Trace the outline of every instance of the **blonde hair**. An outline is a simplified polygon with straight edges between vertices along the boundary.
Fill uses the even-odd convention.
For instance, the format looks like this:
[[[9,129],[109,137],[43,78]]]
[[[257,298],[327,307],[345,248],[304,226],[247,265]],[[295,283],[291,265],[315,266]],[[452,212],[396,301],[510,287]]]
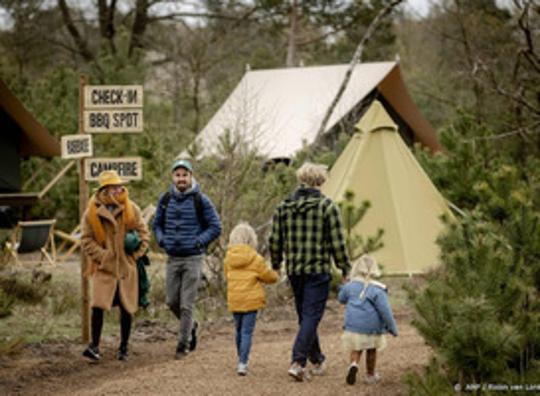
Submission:
[[[297,170],[296,175],[298,180],[301,184],[305,184],[310,187],[319,187],[326,181],[327,177],[327,168],[325,165],[306,162]]]
[[[377,262],[373,256],[366,254],[364,254],[356,260],[353,264],[350,276],[352,278],[356,277],[360,277],[364,278],[368,280],[373,277],[377,277],[381,276],[381,272]]]
[[[253,228],[246,222],[241,222],[235,226],[231,232],[229,238],[229,245],[236,244],[245,244],[250,246],[256,250],[258,243],[258,239],[256,234]]]

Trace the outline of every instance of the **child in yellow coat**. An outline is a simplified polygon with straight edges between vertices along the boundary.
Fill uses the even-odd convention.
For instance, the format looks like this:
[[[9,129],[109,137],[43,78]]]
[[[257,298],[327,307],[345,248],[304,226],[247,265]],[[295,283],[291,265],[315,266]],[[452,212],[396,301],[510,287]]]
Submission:
[[[229,243],[224,262],[224,270],[227,283],[227,299],[229,311],[233,313],[236,330],[236,342],[238,358],[237,375],[247,375],[249,353],[251,348],[252,336],[255,326],[257,311],[265,306],[266,301],[263,283],[275,283],[278,279],[278,275],[256,251],[257,243],[256,233],[248,223],[240,223],[232,231],[229,238]]]

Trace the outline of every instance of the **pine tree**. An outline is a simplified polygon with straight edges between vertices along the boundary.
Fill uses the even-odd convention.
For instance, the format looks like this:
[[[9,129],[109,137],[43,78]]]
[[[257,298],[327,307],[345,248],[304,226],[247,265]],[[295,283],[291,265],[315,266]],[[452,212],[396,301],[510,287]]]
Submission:
[[[360,206],[355,206],[354,201],[355,195],[353,191],[347,190],[345,193],[343,201],[338,203],[342,214],[343,225],[346,236],[346,244],[348,253],[351,260],[356,258],[363,254],[375,251],[385,246],[382,240],[384,233],[384,229],[378,229],[376,235],[367,237],[355,234],[353,231],[354,226],[362,220],[371,205],[369,201],[365,200],[360,203]]]
[[[408,289],[416,312],[414,324],[434,351],[434,358],[422,376],[414,375],[409,378],[411,393],[420,395],[453,393],[454,385],[463,389],[466,384],[509,383],[533,383],[539,379],[540,341],[539,331],[540,319],[540,212],[538,202],[540,191],[540,177],[536,161],[527,169],[518,168],[508,156],[496,155],[486,147],[484,152],[492,157],[488,163],[480,156],[470,156],[469,170],[459,163],[459,153],[475,154],[467,149],[467,142],[456,142],[456,157],[432,160],[439,162],[454,163],[456,168],[430,168],[444,171],[439,175],[447,184],[447,188],[460,193],[454,197],[461,203],[470,207],[456,223],[447,222],[447,231],[438,241],[441,248],[441,268],[428,275],[426,284],[420,291]],[[463,187],[463,180],[469,181],[469,194]],[[475,177],[474,170],[479,168],[483,162],[485,167]]]

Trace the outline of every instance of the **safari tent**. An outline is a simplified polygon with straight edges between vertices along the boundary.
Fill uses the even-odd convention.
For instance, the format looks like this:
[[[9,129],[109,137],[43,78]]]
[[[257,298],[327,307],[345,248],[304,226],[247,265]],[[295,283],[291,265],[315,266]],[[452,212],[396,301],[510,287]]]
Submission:
[[[384,273],[397,275],[422,273],[428,269],[437,266],[439,249],[435,242],[443,227],[440,217],[444,215],[452,216],[445,200],[430,180],[398,133],[398,127],[380,102],[374,101],[357,125],[357,130],[329,173],[329,178],[322,188],[323,193],[337,201],[341,201],[347,189],[354,193],[356,206],[366,199],[372,204],[363,219],[354,226],[353,232],[364,237],[375,235],[380,227],[384,229],[383,248],[373,253],[384,268]]]
[[[49,158],[60,155],[60,146],[57,140],[45,129],[13,94],[4,82],[0,79],[0,200],[0,205],[13,206],[30,205],[36,202],[39,194],[27,193],[22,193],[22,183],[20,171],[21,160],[33,156]]]
[[[215,153],[221,137],[228,131],[233,138],[239,138],[268,159],[289,159],[305,145],[313,143],[321,123],[344,78],[349,65],[331,65],[247,71],[231,94],[198,135],[194,143],[198,147],[200,156]],[[327,125],[323,138],[331,143],[334,135],[346,124],[345,130],[357,123],[371,102],[376,99],[382,103],[399,126],[399,132],[408,145],[418,142],[434,151],[441,149],[434,130],[421,113],[410,97],[403,81],[399,62],[375,62],[356,65],[346,90],[337,105]],[[187,155],[185,150],[180,156]]]

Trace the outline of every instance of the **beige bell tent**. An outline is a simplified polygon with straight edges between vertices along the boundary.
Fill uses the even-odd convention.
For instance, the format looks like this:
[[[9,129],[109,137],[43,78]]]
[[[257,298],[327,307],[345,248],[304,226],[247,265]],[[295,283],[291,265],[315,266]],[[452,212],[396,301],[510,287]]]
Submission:
[[[372,254],[383,264],[385,274],[417,274],[437,265],[439,249],[435,242],[443,227],[439,217],[444,214],[452,215],[444,199],[432,183],[397,132],[397,127],[380,102],[375,100],[356,126],[359,132],[354,135],[330,171],[329,177],[322,189],[323,193],[336,201],[342,200],[347,189],[355,193],[355,204],[359,205],[364,200],[368,200],[372,203],[365,216],[354,228],[353,232],[364,237],[375,235],[379,227],[384,229],[384,247]]]

